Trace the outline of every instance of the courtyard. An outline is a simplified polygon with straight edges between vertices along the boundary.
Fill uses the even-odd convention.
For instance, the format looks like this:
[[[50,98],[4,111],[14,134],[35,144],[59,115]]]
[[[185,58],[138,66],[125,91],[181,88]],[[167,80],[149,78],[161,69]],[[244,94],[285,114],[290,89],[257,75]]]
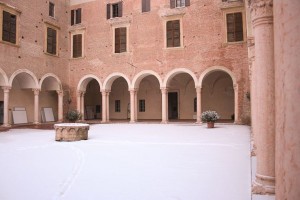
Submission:
[[[0,199],[6,200],[27,199],[35,200],[60,199],[72,200],[87,199],[120,200],[221,200],[251,200],[251,194],[250,128],[247,126],[218,124],[215,129],[207,129],[205,125],[201,126],[192,123],[162,124],[132,124],[123,123],[119,124],[91,124],[88,141],[70,142],[54,142],[55,135],[54,130],[22,129],[12,129],[7,132],[0,133],[0,169],[1,173],[0,186]]]

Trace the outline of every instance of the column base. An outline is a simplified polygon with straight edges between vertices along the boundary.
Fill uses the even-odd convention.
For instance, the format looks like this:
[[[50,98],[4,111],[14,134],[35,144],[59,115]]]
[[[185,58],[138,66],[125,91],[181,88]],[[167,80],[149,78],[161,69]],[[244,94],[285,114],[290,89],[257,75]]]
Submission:
[[[7,127],[7,128],[11,127],[11,124],[4,124],[0,127]]]
[[[38,122],[33,122],[34,125],[40,125],[42,123]]]
[[[167,124],[169,122],[167,120],[163,120],[162,122],[161,120],[161,124]]]
[[[258,174],[256,174],[256,179],[253,183],[252,186],[252,193],[255,194],[265,195],[268,194],[275,194],[275,177],[266,176]]]
[[[196,121],[195,124],[203,125],[203,122],[201,121]]]
[[[130,123],[136,123],[136,121],[135,120],[131,121],[130,119]]]

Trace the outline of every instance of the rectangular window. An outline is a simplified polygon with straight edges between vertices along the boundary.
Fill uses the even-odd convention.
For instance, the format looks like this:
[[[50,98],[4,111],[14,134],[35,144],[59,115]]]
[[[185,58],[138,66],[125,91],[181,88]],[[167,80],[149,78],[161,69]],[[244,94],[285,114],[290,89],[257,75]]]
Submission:
[[[144,100],[139,100],[139,112],[145,112],[145,100],[143,99]]]
[[[122,1],[114,4],[107,4],[107,19],[118,17],[122,17],[123,7]]]
[[[77,35],[73,35],[73,58],[77,58],[82,57],[82,34],[75,34]]]
[[[127,50],[127,31],[125,27],[121,28],[116,28],[115,31],[115,53],[119,53],[126,52]]]
[[[16,44],[16,15],[14,15],[8,12],[4,11],[3,12],[3,16],[2,33],[2,40],[8,42],[15,44]]]
[[[81,22],[81,8],[77,8],[79,9],[71,10],[71,25],[80,24]]]
[[[166,33],[167,43],[167,47],[180,47],[180,20],[174,20],[172,21],[168,21],[166,25]]]
[[[227,42],[234,42],[243,41],[243,20],[242,13],[240,12],[236,13],[232,13],[226,14],[227,32]]]
[[[56,55],[57,45],[57,31],[54,29],[47,27],[47,53],[51,53],[50,54]]]
[[[54,7],[55,7],[54,3],[50,2],[49,3],[49,16],[54,17],[55,16],[54,11]]]
[[[170,8],[183,7],[185,7],[190,6],[190,0],[170,0]]]
[[[120,105],[120,100],[115,100],[115,112],[121,112],[121,106],[120,108],[121,103]]]
[[[197,98],[194,98],[194,112],[197,112]]]
[[[142,12],[149,12],[150,10],[150,0],[142,0]]]

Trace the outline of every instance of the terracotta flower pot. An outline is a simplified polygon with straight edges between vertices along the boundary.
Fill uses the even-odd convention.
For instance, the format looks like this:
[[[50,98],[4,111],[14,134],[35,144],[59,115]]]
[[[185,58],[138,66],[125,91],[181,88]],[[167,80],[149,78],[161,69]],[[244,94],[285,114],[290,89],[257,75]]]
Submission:
[[[207,122],[207,128],[214,128],[214,122]]]

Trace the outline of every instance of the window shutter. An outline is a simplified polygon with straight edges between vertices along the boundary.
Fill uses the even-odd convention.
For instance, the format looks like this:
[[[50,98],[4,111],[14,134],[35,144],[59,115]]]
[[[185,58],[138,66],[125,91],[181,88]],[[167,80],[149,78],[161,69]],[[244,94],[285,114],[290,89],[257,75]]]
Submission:
[[[81,8],[80,8],[76,10],[76,24],[80,24],[81,22]]]
[[[142,12],[147,12],[146,9],[146,0],[142,0]]]
[[[116,28],[115,31],[115,53],[120,53],[120,28]]]
[[[227,14],[226,16],[227,24],[227,41],[230,42],[234,42],[235,38],[234,40],[234,15],[232,12],[231,14]]]
[[[170,8],[175,8],[175,0],[170,0]]]
[[[190,6],[190,0],[185,0],[185,4],[186,8],[188,6]]]
[[[179,20],[175,20],[174,22],[173,20],[173,35],[174,43],[174,47],[179,47],[180,45],[180,24]]]
[[[74,58],[82,57],[82,34],[76,34],[78,35],[73,35],[73,58]]]
[[[242,13],[235,13],[235,41],[243,41],[243,24]]]
[[[126,52],[127,49],[126,48],[127,41],[126,32],[126,28],[120,28],[120,52]]]
[[[16,17],[15,15],[11,15],[10,18],[10,42],[15,44],[16,42]]]
[[[118,17],[122,17],[123,7],[123,2],[122,1],[118,3]]]
[[[57,39],[57,34],[56,30],[53,30],[53,54],[56,55],[56,46],[57,42],[56,37]]]
[[[109,4],[107,4],[107,19],[110,19],[111,17],[111,5]]]
[[[71,10],[71,25],[74,25],[74,18],[75,18],[74,14],[75,14],[74,10]]]

